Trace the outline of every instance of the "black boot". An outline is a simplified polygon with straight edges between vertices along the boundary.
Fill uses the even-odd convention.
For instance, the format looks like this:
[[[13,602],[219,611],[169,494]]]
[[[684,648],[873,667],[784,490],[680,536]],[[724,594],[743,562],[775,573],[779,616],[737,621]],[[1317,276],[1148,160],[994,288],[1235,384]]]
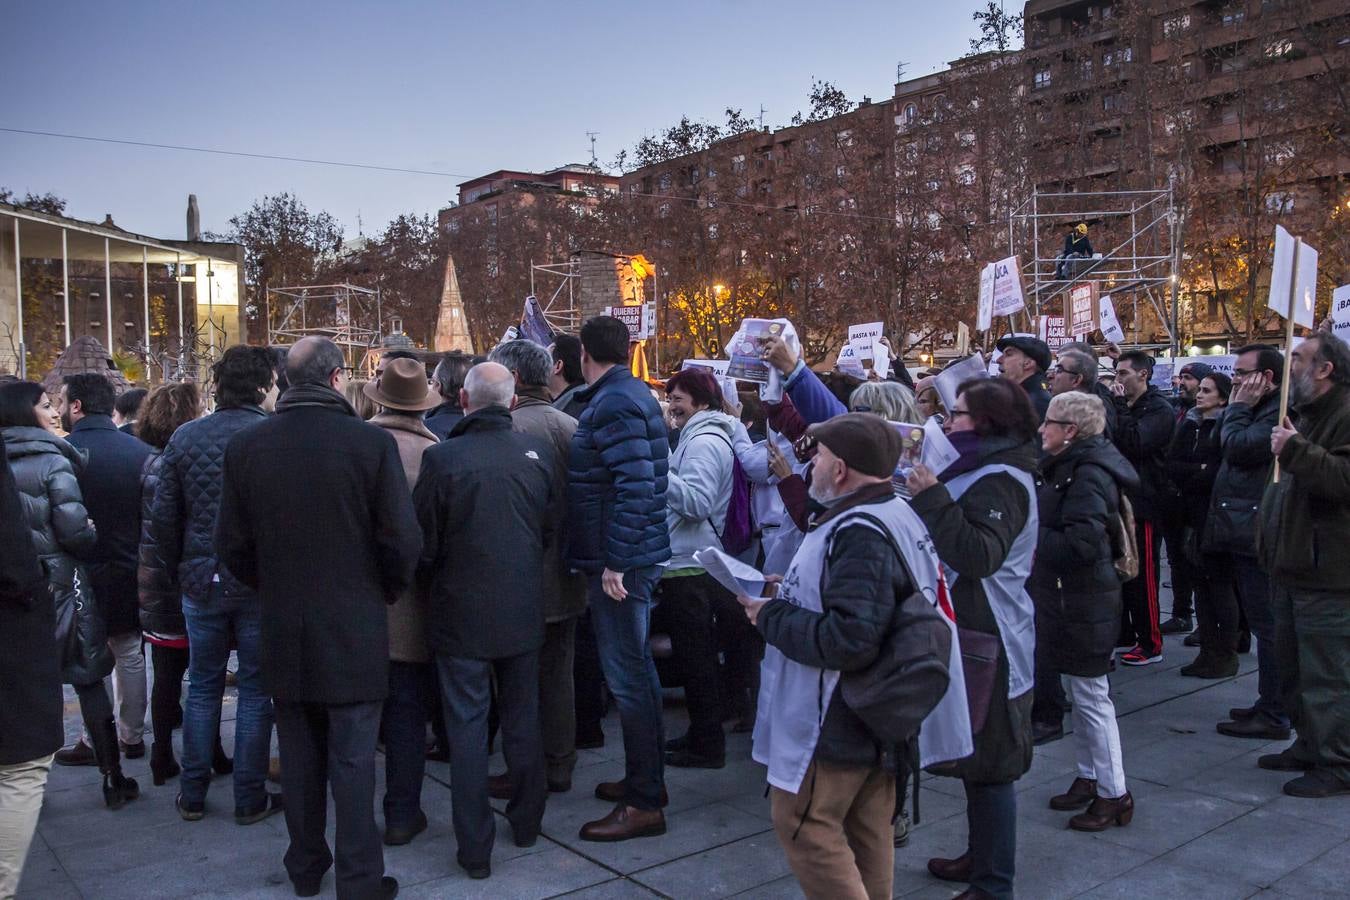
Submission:
[[[178,776],[181,770],[175,759],[171,741],[157,741],[152,744],[150,759],[150,765],[154,786],[162,786],[169,779]]]
[[[121,767],[116,727],[112,717],[108,717],[105,721],[98,723],[98,727],[91,730],[91,738],[94,744],[94,749],[103,778],[102,788],[106,806],[111,809],[120,809],[126,802],[136,799],[139,795],[139,786],[135,780],[123,775]]]

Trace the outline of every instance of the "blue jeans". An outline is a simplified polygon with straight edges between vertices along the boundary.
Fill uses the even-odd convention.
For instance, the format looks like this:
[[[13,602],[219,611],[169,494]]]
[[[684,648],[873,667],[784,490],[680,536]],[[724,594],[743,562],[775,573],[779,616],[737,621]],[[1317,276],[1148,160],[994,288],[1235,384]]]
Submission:
[[[1013,897],[1016,855],[1016,800],[1015,783],[997,784],[978,784],[966,780],[969,851],[973,865],[970,885],[1000,900],[1008,900]]]
[[[1268,577],[1254,558],[1236,554],[1231,557],[1238,596],[1243,614],[1255,639],[1258,665],[1258,698],[1254,707],[1269,723],[1288,728],[1289,718],[1282,699],[1280,666],[1276,648],[1272,587]]]
[[[624,573],[624,583],[629,595],[621,602],[617,602],[604,593],[599,573],[588,577],[587,591],[592,624],[604,677],[619,710],[625,750],[625,804],[644,810],[659,810],[664,777],[664,743],[661,687],[648,642],[653,590],[663,570],[656,565]]]
[[[183,608],[189,645],[189,687],[183,723],[183,752],[180,788],[185,803],[204,803],[210,781],[213,752],[219,728],[227,662],[233,635],[238,655],[238,696],[235,725],[234,786],[236,811],[254,811],[266,802],[265,781],[268,767],[273,717],[273,702],[262,690],[259,666],[261,635],[260,602],[257,597],[227,598],[215,584],[204,601],[183,597]]]

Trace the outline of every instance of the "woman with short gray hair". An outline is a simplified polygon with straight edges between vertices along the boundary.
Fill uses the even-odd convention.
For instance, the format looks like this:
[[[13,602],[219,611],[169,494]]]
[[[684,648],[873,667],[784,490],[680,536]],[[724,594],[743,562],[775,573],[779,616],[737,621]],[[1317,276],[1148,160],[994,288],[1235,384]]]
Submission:
[[[1131,822],[1134,801],[1126,788],[1118,727],[1107,680],[1121,613],[1121,583],[1114,561],[1123,549],[1115,544],[1124,491],[1138,488],[1137,472],[1103,435],[1105,411],[1100,398],[1077,390],[1053,396],[1040,431],[1042,442],[1041,483],[1038,491],[1039,535],[1033,567],[1027,586],[1036,607],[1037,677],[1065,678],[1073,701],[1074,736],[1077,747],[1078,774],[1067,792],[1050,798],[1050,808],[1061,811],[1087,809],[1069,820],[1074,830],[1096,832]]]

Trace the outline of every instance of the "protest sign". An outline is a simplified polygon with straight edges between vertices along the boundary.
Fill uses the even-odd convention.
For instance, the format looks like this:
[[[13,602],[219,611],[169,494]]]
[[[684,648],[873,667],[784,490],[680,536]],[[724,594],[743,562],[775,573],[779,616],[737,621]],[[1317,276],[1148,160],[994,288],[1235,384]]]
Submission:
[[[1286,319],[1292,319],[1294,324],[1310,328],[1314,327],[1314,312],[1318,255],[1317,250],[1293,237],[1282,227],[1277,224],[1268,303],[1268,307]],[[1297,266],[1294,265],[1297,245]]]
[[[1012,256],[994,263],[992,298],[992,315],[997,316],[1010,315],[1026,307],[1018,257]]]
[[[1126,340],[1125,335],[1117,317],[1111,294],[1100,295],[1098,303],[1099,309],[1098,324],[1106,340],[1115,343],[1122,343]]]
[[[955,343],[955,351],[957,356],[963,356],[969,353],[970,343],[970,328],[963,322],[959,322],[957,328]]]
[[[844,344],[839,353],[836,360],[836,366],[840,372],[863,380],[867,377],[865,368],[860,357],[861,345],[851,341]]]
[[[770,378],[770,366],[764,359],[767,343],[771,338],[781,336],[784,329],[783,323],[771,320],[747,318],[743,321],[742,326],[730,350],[730,363],[727,374],[732,378],[768,385]]]
[[[850,325],[848,331],[848,342],[855,346],[857,357],[866,371],[876,370],[879,377],[884,378],[889,374],[890,361],[888,349],[880,342],[883,335],[883,322],[878,322]]]
[[[704,368],[709,370],[718,378],[724,397],[734,399],[738,396],[737,386],[735,380],[727,376],[727,371],[730,364],[730,360],[708,359],[685,359],[681,366],[681,370],[692,368]]]
[[[1209,366],[1215,372],[1220,373],[1232,378],[1237,355],[1227,354],[1221,355],[1208,355],[1195,358],[1189,361],[1202,363]]]
[[[1064,316],[1049,316],[1038,316],[1038,337],[1045,342],[1052,353],[1057,352],[1070,340],[1066,333]]]
[[[1343,340],[1350,341],[1350,283],[1336,288],[1332,293],[1331,316],[1333,333]]]
[[[961,384],[968,380],[989,377],[983,356],[978,352],[967,358],[949,366],[935,377],[934,384],[945,408],[950,412],[956,405],[957,390]]]
[[[1164,392],[1172,391],[1172,380],[1174,373],[1180,368],[1176,361],[1169,357],[1156,360],[1149,384]]]
[[[991,327],[992,321],[994,281],[994,264],[990,263],[981,270],[978,294],[976,330],[985,331]]]
[[[1065,316],[1067,332],[1076,340],[1094,331],[1098,325],[1097,282],[1083,281],[1073,285],[1067,293],[1065,303]]]
[[[651,335],[648,329],[648,317],[646,313],[646,304],[642,305],[612,306],[606,308],[606,314],[620,320],[628,328],[630,341],[644,341]]]

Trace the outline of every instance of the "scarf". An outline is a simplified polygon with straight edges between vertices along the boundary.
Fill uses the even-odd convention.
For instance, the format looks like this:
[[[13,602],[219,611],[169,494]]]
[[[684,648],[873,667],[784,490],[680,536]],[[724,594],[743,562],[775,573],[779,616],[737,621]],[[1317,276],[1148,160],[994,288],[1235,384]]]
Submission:
[[[946,483],[957,476],[977,469],[991,456],[999,452],[1017,447],[1019,443],[1012,438],[1001,436],[989,436],[981,437],[973,431],[949,433],[948,437],[960,456],[937,476],[940,483]]]
[[[290,386],[276,402],[275,413],[281,413],[302,407],[320,407],[355,417],[357,413],[351,404],[340,394],[325,384],[301,384]]]

